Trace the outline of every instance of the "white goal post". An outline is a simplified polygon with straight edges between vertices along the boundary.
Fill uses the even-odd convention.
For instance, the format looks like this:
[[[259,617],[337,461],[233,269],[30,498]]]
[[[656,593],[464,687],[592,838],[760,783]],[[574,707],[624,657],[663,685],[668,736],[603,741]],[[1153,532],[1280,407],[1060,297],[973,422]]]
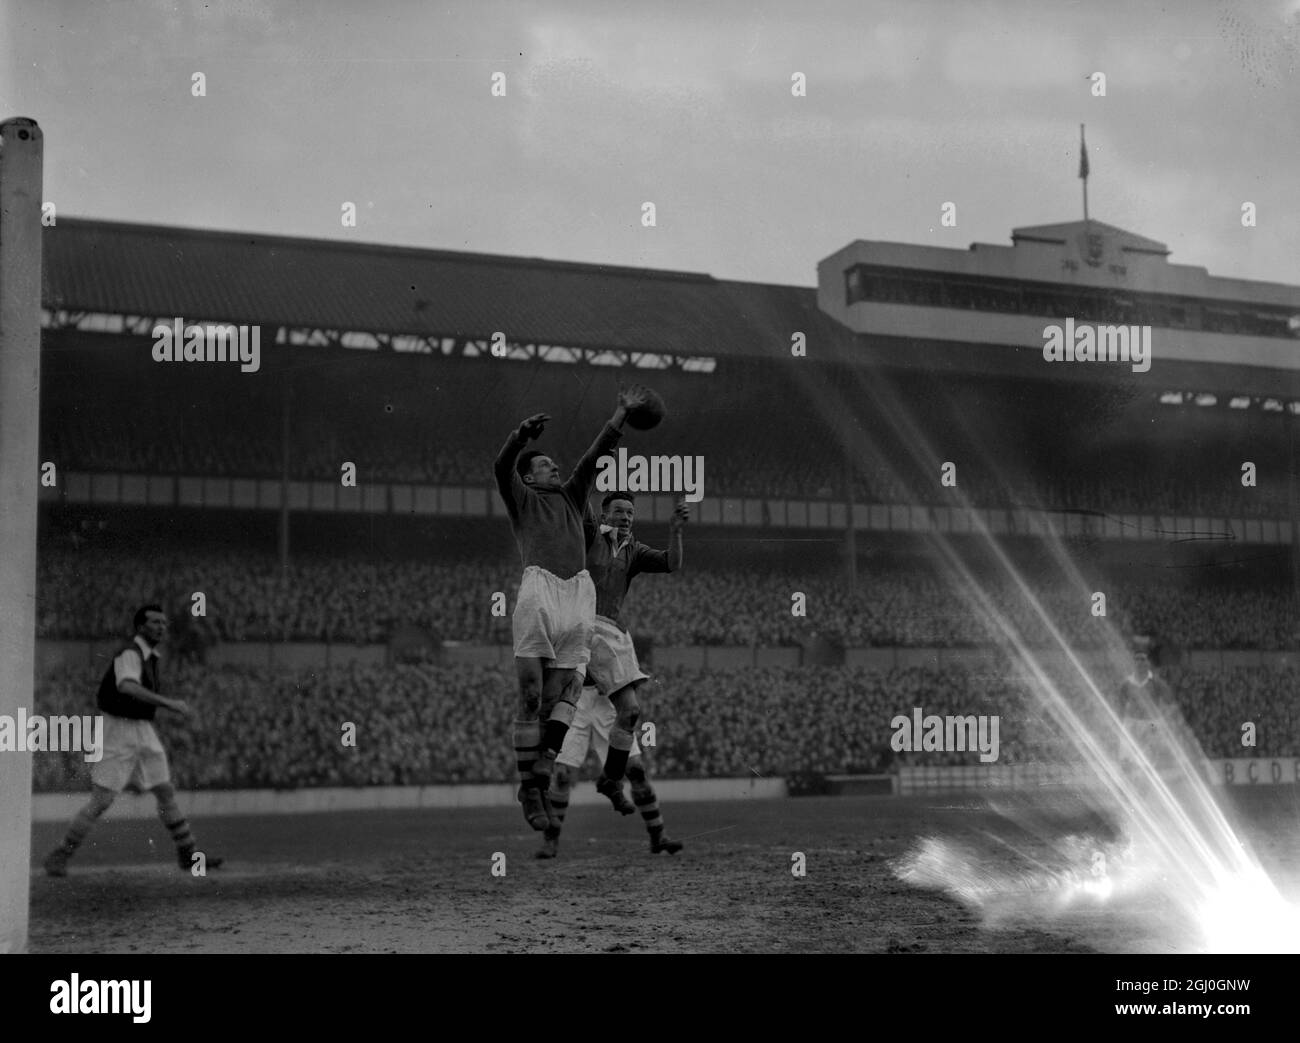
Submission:
[[[17,118],[0,121],[0,714],[16,719],[19,707],[30,709],[34,697],[36,549],[39,466],[39,384],[42,253],[42,132],[33,119]],[[0,751],[0,954],[23,952],[27,948],[31,852],[31,752]]]

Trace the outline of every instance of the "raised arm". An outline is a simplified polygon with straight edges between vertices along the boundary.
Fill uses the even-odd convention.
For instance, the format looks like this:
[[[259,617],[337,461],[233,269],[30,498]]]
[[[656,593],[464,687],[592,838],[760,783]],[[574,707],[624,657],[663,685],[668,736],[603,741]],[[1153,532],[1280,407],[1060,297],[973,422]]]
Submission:
[[[620,391],[616,409],[564,484],[566,489],[577,502],[585,503],[590,496],[595,477],[599,459],[614,448],[621,436],[628,409],[644,403],[647,397],[643,385],[634,385]]]
[[[644,544],[638,543],[631,567],[631,573],[671,573],[680,570],[683,560],[683,529],[689,517],[689,508],[684,501],[678,503],[670,522],[670,531],[669,544],[667,550],[655,550]]]
[[[667,562],[669,572],[676,572],[681,568],[683,561],[683,533],[684,527],[689,518],[689,508],[684,501],[679,501],[670,520],[670,533]]]
[[[537,414],[525,420],[510,433],[505,444],[494,462],[494,474],[500,494],[509,513],[514,516],[526,488],[516,471],[516,464],[519,454],[527,442],[540,436],[550,418],[548,414]]]

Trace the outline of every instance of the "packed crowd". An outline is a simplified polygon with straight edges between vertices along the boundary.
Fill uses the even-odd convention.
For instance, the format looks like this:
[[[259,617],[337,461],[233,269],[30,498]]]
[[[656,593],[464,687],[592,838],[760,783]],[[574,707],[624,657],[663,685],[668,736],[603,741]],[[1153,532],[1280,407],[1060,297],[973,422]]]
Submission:
[[[507,739],[516,701],[510,668],[469,665],[351,666],[308,673],[249,668],[168,667],[163,689],[188,699],[195,713],[186,720],[162,711],[156,723],[182,788],[276,788],[500,782],[511,778],[512,758]],[[658,673],[643,692],[643,720],[655,724],[655,746],[648,751],[657,775],[669,777],[779,777],[798,772],[886,772],[904,764],[977,763],[979,754],[898,753],[891,748],[892,718],[920,706],[926,714],[995,714],[1001,717],[998,764],[1068,760],[1069,744],[1053,730],[1025,687],[1004,677],[955,667],[879,671],[851,668],[670,669]],[[1300,755],[1300,714],[1292,699],[1300,670],[1260,668],[1187,671],[1173,678],[1180,704],[1207,757]],[[47,714],[93,714],[94,671],[64,668],[37,686],[36,711]],[[35,789],[46,792],[84,788],[89,772],[80,754],[47,754],[35,756]],[[1241,723],[1255,721],[1259,745],[1242,749]],[[356,745],[344,743],[353,724]]]
[[[155,600],[188,626],[201,626],[211,641],[329,641],[362,644],[384,643],[399,625],[412,624],[442,639],[497,640],[509,633],[510,620],[491,615],[492,593],[513,590],[508,564],[485,562],[432,564],[409,561],[370,562],[340,557],[303,559],[282,571],[273,557],[248,553],[200,553],[114,554],[98,549],[83,553],[57,551],[41,554],[38,564],[38,636],[50,638],[98,638],[119,635],[134,606]],[[191,613],[192,593],[204,593],[206,615],[198,620]]]
[[[204,641],[322,641],[368,644],[385,643],[399,628],[413,626],[437,640],[508,642],[519,568],[511,561],[370,560],[345,557],[298,558],[283,572],[272,557],[255,553],[78,551],[49,548],[38,557],[38,637],[61,639],[98,639],[116,636],[138,604],[157,600]],[[633,633],[659,644],[792,646],[816,635],[850,647],[972,647],[996,640],[989,614],[934,576],[900,571],[862,575],[852,590],[837,576],[749,570],[715,571],[688,568],[667,582],[641,582],[626,607],[625,619]],[[1064,630],[1078,647],[1098,647],[1115,628],[1157,629],[1164,641],[1185,648],[1284,650],[1300,644],[1300,602],[1287,586],[1173,587],[1162,583],[1121,579],[1105,584],[1110,602],[1105,620],[1092,617],[1088,590],[1043,590],[1038,594],[1046,618],[1009,582],[990,584],[983,592],[1029,645],[1050,645],[1046,619]],[[194,592],[205,594],[206,616],[196,619],[190,611]],[[806,616],[792,614],[792,594],[806,594]],[[493,596],[506,594],[506,614],[493,614]]]

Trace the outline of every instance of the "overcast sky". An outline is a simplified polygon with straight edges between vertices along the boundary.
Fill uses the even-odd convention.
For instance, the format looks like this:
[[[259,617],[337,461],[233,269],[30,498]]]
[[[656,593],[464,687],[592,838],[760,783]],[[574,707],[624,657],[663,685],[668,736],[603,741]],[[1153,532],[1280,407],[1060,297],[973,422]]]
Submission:
[[[720,277],[815,285],[817,261],[856,237],[966,248],[972,241],[1006,243],[1012,227],[1080,218],[1079,123],[1087,122],[1091,216],[1170,244],[1176,263],[1203,265],[1217,274],[1300,284],[1300,0],[1136,2],[901,2],[534,3],[453,2],[96,3],[8,0],[0,6],[0,115],[35,117],[45,133],[45,191],[61,215],[363,241],[707,272]],[[940,206],[957,203],[957,228],[940,227]],[[1241,227],[1243,201],[1257,204],[1258,227]],[[340,226],[344,201],[358,205],[357,228]],[[1090,74],[1106,73],[1106,97],[1093,97]],[[640,225],[645,200],[657,207],[657,227]],[[807,77],[807,97],[791,96],[794,72]],[[206,76],[206,98],[190,94],[195,71]],[[490,94],[496,72],[505,73],[506,97]]]

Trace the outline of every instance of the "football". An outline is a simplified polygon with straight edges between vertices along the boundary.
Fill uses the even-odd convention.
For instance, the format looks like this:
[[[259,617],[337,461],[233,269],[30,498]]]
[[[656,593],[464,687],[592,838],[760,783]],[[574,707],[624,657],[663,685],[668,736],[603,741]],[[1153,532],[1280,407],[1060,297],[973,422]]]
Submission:
[[[648,430],[657,426],[664,418],[666,411],[662,397],[652,389],[645,388],[647,399],[644,405],[628,409],[626,420],[631,427],[640,430]]]

